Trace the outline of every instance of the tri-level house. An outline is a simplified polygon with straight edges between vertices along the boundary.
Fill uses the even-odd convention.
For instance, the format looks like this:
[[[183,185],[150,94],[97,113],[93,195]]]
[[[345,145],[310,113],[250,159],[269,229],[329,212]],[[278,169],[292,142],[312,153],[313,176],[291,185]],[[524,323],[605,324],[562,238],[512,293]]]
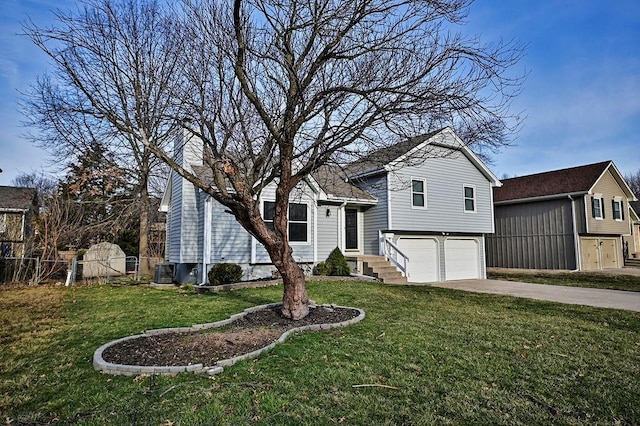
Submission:
[[[309,267],[325,259],[338,246],[352,263],[354,271],[376,276],[381,279],[405,282],[427,282],[486,277],[485,235],[494,231],[492,189],[500,185],[500,181],[450,128],[441,130],[405,141],[344,167],[324,166],[311,175],[291,194],[289,208],[289,238],[297,261]],[[190,277],[197,283],[205,283],[207,270],[217,262],[233,262],[242,265],[246,279],[268,276],[275,270],[263,246],[240,226],[224,207],[173,172],[160,207],[167,212],[167,260],[175,265],[175,279],[182,282]],[[208,169],[202,166],[202,148],[195,138],[190,139],[183,136],[176,141],[178,162],[202,178],[210,178]],[[267,187],[261,194],[262,215],[266,221],[272,220],[275,187]]]
[[[624,265],[624,246],[631,233],[631,224],[629,203],[637,199],[612,161],[598,163],[503,180],[503,186],[494,190],[496,232],[487,239],[487,262],[490,267],[537,269],[589,270],[620,268]]]

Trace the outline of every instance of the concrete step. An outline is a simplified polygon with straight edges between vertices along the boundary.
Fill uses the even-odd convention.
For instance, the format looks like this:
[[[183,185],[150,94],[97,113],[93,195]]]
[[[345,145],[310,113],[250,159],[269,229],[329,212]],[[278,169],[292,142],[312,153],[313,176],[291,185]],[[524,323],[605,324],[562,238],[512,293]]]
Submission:
[[[383,282],[405,283],[407,282],[406,277],[403,277],[400,271],[383,257],[379,256],[363,256],[358,258],[358,259],[362,261],[363,269],[363,274],[375,277],[379,279]]]
[[[625,266],[628,267],[640,268],[640,258],[630,258],[625,260]]]

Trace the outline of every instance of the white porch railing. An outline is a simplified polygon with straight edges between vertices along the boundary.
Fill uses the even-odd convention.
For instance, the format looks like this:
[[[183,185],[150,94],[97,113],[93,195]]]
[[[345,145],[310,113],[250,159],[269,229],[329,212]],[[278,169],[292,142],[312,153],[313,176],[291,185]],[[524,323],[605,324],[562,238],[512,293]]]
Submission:
[[[380,230],[379,233],[379,249],[380,255],[384,256],[386,260],[390,261],[391,263],[399,269],[404,277],[407,277],[407,270],[409,259],[391,240],[387,238],[387,234],[383,234]]]

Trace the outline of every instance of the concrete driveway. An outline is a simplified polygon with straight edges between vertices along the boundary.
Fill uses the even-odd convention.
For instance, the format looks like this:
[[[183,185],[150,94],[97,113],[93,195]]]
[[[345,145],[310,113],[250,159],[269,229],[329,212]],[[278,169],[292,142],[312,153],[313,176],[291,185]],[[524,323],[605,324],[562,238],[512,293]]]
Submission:
[[[436,283],[430,283],[431,286],[475,292],[497,294],[571,304],[575,304],[640,312],[640,292],[599,289],[548,285],[496,280],[461,280]]]

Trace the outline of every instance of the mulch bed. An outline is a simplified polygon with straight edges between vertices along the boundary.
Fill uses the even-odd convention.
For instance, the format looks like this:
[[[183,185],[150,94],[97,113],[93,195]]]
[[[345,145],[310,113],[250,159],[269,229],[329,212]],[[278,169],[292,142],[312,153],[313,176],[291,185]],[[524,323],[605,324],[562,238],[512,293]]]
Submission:
[[[280,307],[249,313],[228,326],[206,330],[202,332],[180,333],[171,333],[142,337],[123,341],[107,348],[102,355],[105,361],[116,364],[148,366],[174,366],[200,364],[212,366],[218,361],[245,354],[264,347],[275,341],[287,330],[307,325],[337,323],[349,320],[360,315],[357,310],[345,308],[332,308],[319,306],[310,308],[309,314],[303,319],[295,321],[282,317]]]

